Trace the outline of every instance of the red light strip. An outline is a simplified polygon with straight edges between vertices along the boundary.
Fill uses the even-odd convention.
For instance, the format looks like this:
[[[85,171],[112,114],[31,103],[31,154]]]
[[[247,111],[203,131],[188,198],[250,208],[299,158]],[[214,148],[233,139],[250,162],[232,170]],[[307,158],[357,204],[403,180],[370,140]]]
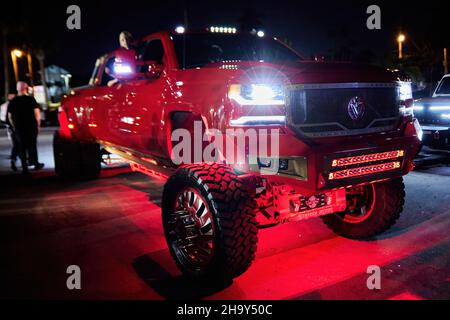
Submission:
[[[328,179],[331,180],[336,180],[360,176],[371,174],[398,169],[401,167],[401,162],[397,161],[396,162],[392,162],[374,165],[356,168],[348,169],[330,173]]]
[[[393,151],[386,152],[378,153],[348,157],[332,160],[332,167],[343,167],[351,165],[359,164],[376,161],[386,160],[391,159],[395,159],[404,156],[404,150],[397,150]]]
[[[132,170],[140,172],[154,178],[163,179],[161,180],[166,180],[169,178],[165,174],[152,170],[141,165],[133,162],[129,162]]]

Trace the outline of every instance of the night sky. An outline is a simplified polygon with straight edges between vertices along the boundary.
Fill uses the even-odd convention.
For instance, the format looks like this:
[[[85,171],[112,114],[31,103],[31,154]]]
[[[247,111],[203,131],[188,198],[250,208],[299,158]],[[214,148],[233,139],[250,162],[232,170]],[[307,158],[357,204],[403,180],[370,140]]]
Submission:
[[[401,30],[406,32],[409,40],[420,43],[427,41],[436,46],[442,47],[450,44],[450,31],[448,19],[450,12],[446,1],[427,1],[422,3],[410,1],[287,1],[280,0],[272,1],[213,1],[174,1],[170,0],[158,1],[38,1],[12,1],[7,5],[4,1],[1,5],[1,23],[5,24],[11,29],[10,46],[31,42],[36,47],[43,46],[47,53],[47,64],[58,64],[72,73],[76,84],[84,82],[89,76],[96,57],[114,49],[118,46],[118,35],[121,30],[130,30],[137,38],[159,30],[172,29],[177,25],[183,23],[183,12],[186,7],[188,17],[189,27],[198,28],[214,25],[239,26],[238,20],[247,9],[259,16],[266,33],[284,39],[288,39],[301,54],[308,58],[313,54],[326,54],[335,46],[344,44],[356,50],[368,50],[377,55],[383,55],[396,49],[396,34]],[[380,5],[382,13],[382,29],[374,31],[366,29],[366,8],[372,4]],[[81,30],[67,30],[66,25],[66,7],[71,4],[79,4],[82,13]],[[410,41],[405,46],[405,51],[414,49],[414,44]]]

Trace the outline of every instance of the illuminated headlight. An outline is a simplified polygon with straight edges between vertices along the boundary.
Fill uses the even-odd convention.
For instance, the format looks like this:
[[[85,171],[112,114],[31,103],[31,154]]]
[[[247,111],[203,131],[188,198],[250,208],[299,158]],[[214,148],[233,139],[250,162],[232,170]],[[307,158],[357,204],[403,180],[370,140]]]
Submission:
[[[123,64],[119,64],[115,63],[114,66],[114,73],[119,74],[128,74],[132,73],[132,70],[130,66],[128,65]]]
[[[412,92],[411,82],[408,82],[400,81],[398,87],[398,92],[400,103],[399,110],[401,115],[406,116],[414,116],[414,102]]]
[[[283,86],[279,85],[252,84],[250,85],[231,85],[229,91],[229,97],[241,105],[263,106],[278,105],[285,105],[284,90]]]
[[[422,112],[424,110],[424,106],[419,104],[414,104],[413,110],[415,111],[413,112]]]
[[[176,33],[181,34],[185,33],[185,28],[182,26],[177,26],[175,29],[175,31]]]
[[[431,106],[430,109],[430,111],[450,111],[450,106]]]

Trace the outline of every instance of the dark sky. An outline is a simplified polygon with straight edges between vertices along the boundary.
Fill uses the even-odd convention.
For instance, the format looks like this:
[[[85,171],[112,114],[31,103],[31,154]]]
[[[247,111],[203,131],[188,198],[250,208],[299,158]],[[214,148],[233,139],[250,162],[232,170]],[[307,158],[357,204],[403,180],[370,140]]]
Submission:
[[[79,82],[88,77],[96,57],[118,47],[118,35],[121,30],[128,30],[138,37],[163,29],[171,29],[183,22],[183,10],[187,8],[189,26],[197,28],[214,25],[238,26],[238,19],[247,8],[260,14],[266,33],[291,40],[295,49],[307,57],[315,53],[326,54],[335,44],[333,34],[341,36],[341,41],[361,50],[369,49],[379,56],[396,48],[396,34],[402,28],[414,42],[430,41],[434,46],[442,47],[450,44],[450,28],[449,21],[450,11],[447,1],[425,1],[421,2],[405,1],[321,1],[248,0],[236,1],[232,0],[184,1],[167,0],[157,1],[148,0],[144,1],[126,0],[118,1],[22,1],[14,1],[2,2],[0,10],[2,16],[0,22],[6,23],[14,31],[10,41],[14,46],[30,41],[48,48],[47,64],[55,63],[69,70]],[[380,5],[382,14],[382,30],[372,31],[366,28],[366,8],[372,4]],[[82,17],[81,30],[70,31],[66,27],[66,7],[71,4],[78,4],[81,8]],[[406,50],[414,50],[413,44],[409,42],[404,45]]]

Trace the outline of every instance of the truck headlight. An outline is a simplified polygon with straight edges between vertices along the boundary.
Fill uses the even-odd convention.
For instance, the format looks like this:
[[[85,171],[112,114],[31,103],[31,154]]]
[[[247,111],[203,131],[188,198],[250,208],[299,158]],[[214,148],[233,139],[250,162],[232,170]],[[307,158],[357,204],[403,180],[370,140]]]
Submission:
[[[400,114],[403,116],[414,116],[414,102],[412,92],[411,82],[401,81],[400,80],[398,87],[398,94],[400,102],[399,109]]]
[[[229,91],[229,98],[235,101],[241,105],[262,106],[279,106],[285,104],[285,99],[284,90],[283,86],[279,85],[256,84],[244,85],[237,85],[235,84],[230,86]]]

